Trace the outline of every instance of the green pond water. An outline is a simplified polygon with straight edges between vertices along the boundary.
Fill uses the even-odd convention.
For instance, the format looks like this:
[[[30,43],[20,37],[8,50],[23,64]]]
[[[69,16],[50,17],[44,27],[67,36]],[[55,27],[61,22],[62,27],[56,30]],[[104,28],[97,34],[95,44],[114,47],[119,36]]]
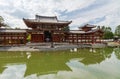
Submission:
[[[120,79],[120,48],[106,48],[102,49],[95,49],[95,51],[94,52],[90,52],[90,49],[80,49],[76,52],[70,52],[70,50],[62,51],[36,52],[0,52],[0,79]]]

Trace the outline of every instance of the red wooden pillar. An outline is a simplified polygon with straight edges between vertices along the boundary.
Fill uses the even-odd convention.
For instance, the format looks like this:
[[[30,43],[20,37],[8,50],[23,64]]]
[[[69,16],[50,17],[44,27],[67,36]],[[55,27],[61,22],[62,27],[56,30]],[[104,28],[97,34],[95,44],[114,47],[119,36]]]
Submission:
[[[92,35],[92,44],[96,43],[95,42],[94,39],[94,35]]]
[[[68,41],[69,39],[69,43],[71,43],[71,34],[69,34]]]
[[[12,40],[12,36],[10,37],[11,45],[13,45],[12,42],[13,38]]]
[[[4,45],[6,45],[6,35],[5,33],[4,40]]]
[[[85,38],[86,36],[86,45],[88,42],[88,38],[86,34]]]
[[[84,39],[83,43],[85,43],[86,39],[85,38],[85,34],[82,36],[84,36],[83,40]]]
[[[81,45],[82,43],[83,35],[81,35]]]
[[[90,36],[91,35],[87,35],[87,42],[89,45]]]
[[[77,36],[77,45],[78,43],[78,34],[76,34]]]
[[[90,33],[89,38],[89,44],[91,44],[92,39],[90,38],[92,38]]]
[[[82,42],[84,45],[84,35],[83,33]]]
[[[72,44],[73,42],[74,39],[73,38],[73,33],[72,36]]]
[[[78,45],[79,43],[79,33],[78,35]]]
[[[87,42],[89,45],[89,35],[87,35]]]
[[[26,41],[27,39],[26,35],[27,37],[26,32],[23,37],[24,37],[23,40],[24,40],[24,44],[28,43],[26,42],[28,41]]]
[[[87,42],[86,41],[87,37],[86,39],[86,34],[84,35],[85,41],[85,45]]]
[[[82,43],[82,35],[80,33],[80,43]]]
[[[54,47],[53,41],[54,43],[53,38],[54,31],[51,31],[51,48],[55,48]]]
[[[65,42],[67,39],[70,44],[70,34],[67,34],[66,39],[65,37]]]
[[[17,36],[16,43],[18,45],[19,45],[19,41],[18,43],[19,39],[20,41],[19,36]]]
[[[99,33],[99,40],[101,44],[101,37]]]
[[[101,38],[103,37],[99,36],[100,38],[100,43],[102,43],[102,39]]]
[[[59,41],[57,42],[62,42],[63,38],[63,36],[61,32],[57,32],[59,33],[58,36],[59,34],[58,39]]]

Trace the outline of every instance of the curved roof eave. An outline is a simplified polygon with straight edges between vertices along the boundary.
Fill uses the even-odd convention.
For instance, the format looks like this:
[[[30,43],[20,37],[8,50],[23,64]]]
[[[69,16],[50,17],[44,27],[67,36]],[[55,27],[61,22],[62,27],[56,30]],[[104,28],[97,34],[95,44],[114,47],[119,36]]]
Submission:
[[[25,19],[23,18],[24,23],[29,27],[33,26],[35,24],[49,24],[53,25],[51,24],[56,25],[65,25],[65,26],[69,25],[72,21],[68,21],[56,22],[45,22],[33,21],[29,19]]]

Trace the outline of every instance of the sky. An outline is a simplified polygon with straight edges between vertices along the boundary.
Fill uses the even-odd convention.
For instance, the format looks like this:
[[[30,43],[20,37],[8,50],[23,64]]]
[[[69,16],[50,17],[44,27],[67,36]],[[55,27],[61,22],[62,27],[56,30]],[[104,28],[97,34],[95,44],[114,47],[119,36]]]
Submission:
[[[30,19],[30,18],[34,19],[36,14],[38,15],[47,16],[57,16],[59,20],[71,21],[73,22],[69,25],[71,30],[77,30],[78,28],[79,27],[84,25],[85,24],[89,24],[103,26],[110,26],[114,31],[116,26],[120,25],[120,0],[0,0],[0,16],[2,16],[7,24],[13,28],[17,28],[15,27],[22,28],[27,28],[27,27],[24,23],[22,19],[25,18]]]

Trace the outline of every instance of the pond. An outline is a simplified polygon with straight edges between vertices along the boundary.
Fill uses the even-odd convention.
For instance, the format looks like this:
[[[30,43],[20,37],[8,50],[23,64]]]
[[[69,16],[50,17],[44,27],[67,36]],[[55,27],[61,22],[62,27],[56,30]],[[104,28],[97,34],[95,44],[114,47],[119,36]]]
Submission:
[[[80,49],[76,52],[70,52],[70,50],[63,51],[59,51],[33,52],[0,52],[0,79],[120,79],[120,48],[106,48],[102,49],[94,49],[94,51],[90,53],[90,49]]]

